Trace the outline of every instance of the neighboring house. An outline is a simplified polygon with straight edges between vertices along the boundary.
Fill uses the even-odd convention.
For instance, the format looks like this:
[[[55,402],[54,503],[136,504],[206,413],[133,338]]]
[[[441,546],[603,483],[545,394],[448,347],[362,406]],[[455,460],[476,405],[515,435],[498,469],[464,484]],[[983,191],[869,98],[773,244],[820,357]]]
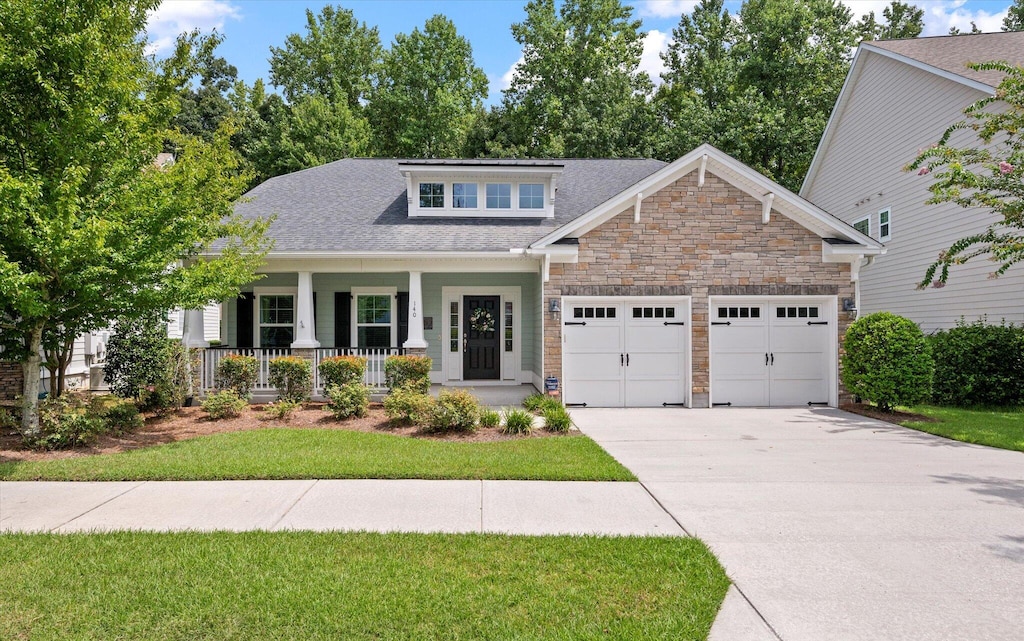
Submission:
[[[992,96],[1002,74],[968,69],[966,63],[999,60],[1024,65],[1024,32],[1012,32],[861,43],[800,194],[885,245],[888,253],[861,270],[860,289],[863,313],[887,310],[912,318],[927,332],[952,327],[962,317],[969,321],[987,316],[989,322],[1024,322],[1024,268],[1014,268],[998,279],[988,278],[997,265],[981,257],[951,270],[948,284],[943,288],[916,289],[930,263],[956,240],[983,230],[1000,217],[979,209],[967,210],[954,204],[926,205],[932,178],[902,171],[921,149],[936,143],[948,127],[964,118],[963,109],[983,97]],[[953,142],[972,144],[977,139],[967,133],[953,137]]]
[[[529,384],[543,390],[547,377],[556,377],[567,403],[591,406],[836,405],[840,400],[838,338],[853,317],[856,275],[863,258],[884,252],[879,243],[707,144],[672,163],[627,159],[505,160],[425,160],[349,159],[271,179],[249,192],[235,210],[244,217],[276,217],[268,232],[275,242],[258,281],[223,306],[223,348],[204,351],[204,378],[209,386],[218,358],[235,349],[257,354],[264,363],[272,356],[291,352],[314,360],[342,352],[368,355],[374,380],[386,353],[424,353],[433,359],[433,383],[472,386]],[[186,333],[186,343],[200,344],[199,334]]]

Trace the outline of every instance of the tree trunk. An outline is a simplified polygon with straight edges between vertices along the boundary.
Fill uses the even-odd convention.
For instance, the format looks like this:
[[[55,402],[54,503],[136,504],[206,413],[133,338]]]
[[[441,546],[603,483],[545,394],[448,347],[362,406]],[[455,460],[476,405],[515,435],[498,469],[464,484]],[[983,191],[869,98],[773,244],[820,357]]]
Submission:
[[[38,409],[40,382],[40,371],[42,360],[40,352],[42,344],[43,325],[39,324],[32,329],[28,336],[28,357],[23,363],[23,390],[21,428],[22,436],[31,437],[38,435],[40,430]]]

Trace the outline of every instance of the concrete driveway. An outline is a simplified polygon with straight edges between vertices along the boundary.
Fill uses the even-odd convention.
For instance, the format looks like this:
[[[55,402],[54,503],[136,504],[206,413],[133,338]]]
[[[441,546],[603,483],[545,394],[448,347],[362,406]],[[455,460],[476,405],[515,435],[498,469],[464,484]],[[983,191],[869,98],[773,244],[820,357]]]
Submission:
[[[772,629],[768,636],[788,641],[885,640],[1018,640],[1024,638],[1024,454],[955,442],[831,409],[589,410],[572,411],[577,425],[631,470],[686,531],[709,542],[740,591]]]

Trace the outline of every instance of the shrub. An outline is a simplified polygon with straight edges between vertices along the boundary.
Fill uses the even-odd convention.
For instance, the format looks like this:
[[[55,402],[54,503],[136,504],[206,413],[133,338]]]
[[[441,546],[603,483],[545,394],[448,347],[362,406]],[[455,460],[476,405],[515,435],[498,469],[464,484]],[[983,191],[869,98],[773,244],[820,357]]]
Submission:
[[[104,431],[104,422],[101,417],[90,415],[88,401],[81,395],[66,393],[58,397],[51,397],[40,401],[39,408],[40,430],[38,434],[25,440],[25,444],[30,448],[52,450],[69,448],[88,444]]]
[[[970,324],[961,320],[954,329],[938,332],[928,338],[935,364],[933,399],[941,405],[965,406],[976,405],[1007,406],[1024,404],[1024,328],[1006,324],[990,325],[980,320]]]
[[[167,336],[166,324],[162,319],[152,318],[117,321],[116,330],[108,341],[104,374],[112,392],[123,398],[140,398],[147,389],[155,386],[166,377],[167,363],[166,351],[170,342]]]
[[[555,432],[567,432],[573,425],[571,417],[567,409],[561,404],[556,407],[549,407],[543,411],[543,415],[546,429]]]
[[[524,399],[522,404],[524,408],[531,412],[538,414],[543,414],[547,409],[562,407],[561,401],[556,397],[546,395],[539,393],[534,393]]]
[[[475,431],[481,409],[478,400],[469,391],[458,389],[456,390],[445,390],[440,393],[434,405],[429,422],[431,428],[438,431]]]
[[[181,407],[188,393],[189,387],[190,368],[186,351],[180,340],[168,340],[163,349],[164,368],[158,380],[152,385],[146,387],[140,395],[138,405],[141,410],[147,410],[162,414]]]
[[[118,435],[128,434],[144,426],[144,420],[136,405],[130,401],[123,401],[118,403],[105,407],[100,415],[104,422],[106,431]]]
[[[908,319],[886,312],[880,312],[861,317],[850,326],[844,338],[845,356],[843,360],[842,381],[850,393],[872,402],[885,411],[891,411],[896,405],[913,405],[926,399],[930,396],[933,370],[933,362],[929,346],[919,327]]]
[[[323,359],[318,367],[324,388],[343,385],[350,382],[362,383],[364,380],[367,362],[366,357],[352,356],[336,356]]]
[[[299,402],[284,400],[270,403],[265,406],[264,410],[270,419],[281,420],[285,420],[289,418],[295,410],[299,408],[301,404]]]
[[[406,356],[388,356],[385,361],[385,380],[389,389],[410,388],[424,394],[428,393],[430,388],[429,374],[432,366],[432,361],[429,357],[405,355]]]
[[[268,364],[269,373],[268,377],[270,385],[276,387],[280,399],[298,402],[303,402],[309,399],[311,394],[312,369],[309,361],[297,356],[287,356],[271,359]]]
[[[248,403],[246,399],[240,397],[236,391],[231,389],[227,389],[208,394],[201,404],[202,410],[208,414],[211,420],[219,420],[225,418],[236,417],[244,410]]]
[[[430,395],[408,388],[400,387],[390,391],[383,401],[384,409],[388,417],[391,421],[407,425],[424,425],[429,424],[435,401]]]
[[[258,379],[259,363],[257,357],[238,354],[227,354],[220,362],[217,367],[216,380],[218,389],[230,389],[235,391],[239,397],[247,399],[251,396],[251,391]]]
[[[9,430],[20,430],[20,422],[15,414],[6,408],[0,406],[0,429]]]
[[[329,400],[327,408],[337,420],[345,419],[353,416],[358,417],[366,416],[368,412],[370,395],[369,387],[361,382],[349,382],[342,385],[328,387],[326,391]]]
[[[501,414],[497,411],[489,408],[485,408],[481,410],[479,422],[481,427],[490,428],[498,427],[501,422]]]
[[[514,408],[505,408],[504,413],[504,424],[503,431],[507,434],[528,434],[532,431],[534,415],[524,409]]]

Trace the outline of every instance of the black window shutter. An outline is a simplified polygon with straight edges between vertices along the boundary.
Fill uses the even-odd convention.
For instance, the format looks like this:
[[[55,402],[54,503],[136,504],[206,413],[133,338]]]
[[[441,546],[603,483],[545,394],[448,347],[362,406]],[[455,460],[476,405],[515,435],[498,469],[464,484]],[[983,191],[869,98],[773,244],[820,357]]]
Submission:
[[[242,348],[251,348],[254,346],[253,335],[254,292],[242,292],[237,300],[236,311],[236,321],[237,347]]]
[[[313,311],[313,319],[314,335],[316,329],[317,307],[317,294],[315,291],[312,293]]]
[[[398,321],[398,338],[397,347],[402,347],[408,339],[409,317],[409,292],[397,292]]]
[[[335,348],[347,348],[351,347],[351,319],[350,315],[351,305],[351,296],[350,292],[335,292]]]

